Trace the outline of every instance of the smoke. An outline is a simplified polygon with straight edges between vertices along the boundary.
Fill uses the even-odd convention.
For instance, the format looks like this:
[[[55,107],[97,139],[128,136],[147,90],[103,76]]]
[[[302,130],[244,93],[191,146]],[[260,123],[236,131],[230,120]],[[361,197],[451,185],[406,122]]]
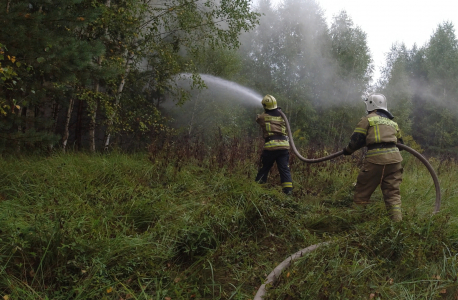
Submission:
[[[405,102],[410,102],[413,106],[414,110],[421,111],[424,104],[428,104],[438,108],[447,108],[451,114],[458,118],[458,103],[456,100],[458,94],[453,73],[455,72],[451,66],[447,66],[450,72],[446,75],[438,76],[434,76],[439,72],[443,72],[443,67],[427,61],[431,59],[425,54],[430,46],[428,43],[419,49],[415,46],[410,50],[402,43],[393,44],[391,51],[386,56],[386,67],[382,70],[383,77],[377,84],[378,89],[382,91],[387,96],[389,103],[393,103],[395,107]],[[452,64],[454,60],[445,60],[444,65]],[[439,56],[447,58],[451,55],[447,53],[443,53]]]
[[[361,96],[368,86],[372,69],[372,62],[366,39],[366,34],[352,22],[351,18],[344,12],[338,15],[330,27],[327,24],[322,10],[317,2],[313,0],[286,0],[274,7],[267,1],[260,1],[257,9],[262,15],[259,26],[253,31],[243,34],[241,41],[242,45],[241,51],[243,56],[247,57],[247,73],[254,72],[258,74],[250,74],[255,86],[259,86],[275,95],[281,95],[299,106],[305,102],[311,103],[315,106],[332,106],[360,102]]]
[[[458,104],[456,101],[456,91],[451,91],[447,88],[445,88],[446,84],[440,81],[433,83],[427,83],[423,80],[417,80],[411,79],[410,87],[414,100],[417,96],[423,100],[443,108],[446,108],[450,110],[449,112],[453,113],[455,117],[458,117]]]

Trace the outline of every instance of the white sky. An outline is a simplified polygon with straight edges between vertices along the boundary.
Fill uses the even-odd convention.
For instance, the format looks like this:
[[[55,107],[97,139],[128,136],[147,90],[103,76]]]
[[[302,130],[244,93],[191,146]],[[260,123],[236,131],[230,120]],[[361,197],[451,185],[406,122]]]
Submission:
[[[328,23],[332,22],[332,16],[345,9],[355,25],[359,26],[367,35],[367,39],[372,55],[374,61],[375,69],[374,78],[380,77],[380,67],[384,65],[385,55],[390,49],[393,44],[397,42],[404,42],[408,48],[411,48],[415,42],[418,46],[423,46],[428,40],[439,24],[445,21],[451,21],[457,29],[458,23],[458,0],[437,0],[433,1],[417,0],[316,0],[323,9]],[[273,4],[280,0],[273,0]]]

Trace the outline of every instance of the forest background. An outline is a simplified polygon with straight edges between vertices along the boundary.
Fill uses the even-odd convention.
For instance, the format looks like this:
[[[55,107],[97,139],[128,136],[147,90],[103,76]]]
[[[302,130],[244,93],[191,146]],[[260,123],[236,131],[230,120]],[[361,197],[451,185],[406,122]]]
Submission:
[[[2,0],[0,6],[0,297],[5,300],[20,299],[252,299],[268,274],[290,254],[313,244],[326,243],[284,271],[276,286],[269,286],[268,299],[458,299],[458,190],[456,186],[458,45],[453,23],[438,24],[428,43],[408,49],[400,43],[392,46],[380,79],[373,80],[373,65],[364,30],[353,23],[350,16],[341,11],[328,26],[318,3],[311,0],[286,0],[275,8],[267,1],[229,0]],[[431,177],[421,163],[403,150],[403,222],[392,223],[386,214],[381,191],[374,192],[373,203],[365,211],[352,208],[353,189],[363,151],[319,164],[304,164],[291,154],[290,166],[294,182],[293,198],[282,193],[275,167],[266,186],[253,182],[263,143],[254,117],[263,110],[259,102],[264,94],[273,94],[290,120],[298,149],[308,157],[320,157],[343,148],[365,109],[361,97],[372,92],[384,92],[408,145],[424,153],[436,171],[442,188],[441,212],[432,215],[435,194]]]
[[[2,6],[0,41],[0,152],[13,153],[48,150],[57,148],[96,151],[117,147],[126,150],[139,150],[165,136],[209,137],[216,133],[231,137],[239,135],[259,136],[259,130],[254,123],[255,114],[260,112],[260,104],[236,93],[236,89],[228,90],[204,80],[199,74],[208,74],[229,80],[251,89],[260,95],[273,94],[288,116],[297,142],[304,145],[313,141],[317,145],[340,148],[346,143],[356,123],[366,112],[361,97],[371,92],[381,92],[387,96],[390,108],[408,141],[412,140],[431,153],[456,153],[458,144],[457,85],[458,42],[453,24],[446,22],[438,25],[427,44],[407,48],[402,44],[395,44],[387,55],[381,78],[372,82],[373,65],[364,30],[353,23],[344,10],[336,16],[328,27],[318,2],[307,0],[287,0],[274,8],[269,1],[258,1],[255,6],[249,1],[111,1],[62,0],[58,1],[8,1]]]

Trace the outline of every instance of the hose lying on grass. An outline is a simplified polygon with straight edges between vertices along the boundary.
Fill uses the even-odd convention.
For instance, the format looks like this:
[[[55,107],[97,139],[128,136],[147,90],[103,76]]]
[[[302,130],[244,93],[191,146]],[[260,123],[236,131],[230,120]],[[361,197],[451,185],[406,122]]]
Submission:
[[[305,254],[311,252],[315,250],[319,247],[328,243],[320,243],[308,247],[301,250],[297,252],[290,256],[277,266],[267,277],[265,283],[261,285],[256,294],[253,300],[262,300],[266,293],[266,286],[269,284],[274,284],[279,277],[282,271],[290,266],[293,261],[301,257]]]
[[[265,282],[259,288],[253,300],[262,300],[266,293],[266,286],[269,284],[274,284],[284,269],[288,268],[293,261],[301,257],[305,254],[314,251],[319,247],[328,243],[321,243],[312,245],[297,252],[290,256],[277,266],[267,277]],[[434,213],[436,213],[440,210],[441,196],[440,186],[437,175],[432,167],[425,157],[413,149],[405,145],[397,143],[396,146],[400,149],[406,150],[417,158],[426,166],[432,177],[435,185],[436,195]],[[326,161],[343,155],[343,150],[330,155],[316,159],[307,159],[300,155],[295,146],[291,129],[286,115],[279,108],[279,111],[285,121],[290,141],[291,148],[296,156],[301,160],[307,163],[317,163]]]

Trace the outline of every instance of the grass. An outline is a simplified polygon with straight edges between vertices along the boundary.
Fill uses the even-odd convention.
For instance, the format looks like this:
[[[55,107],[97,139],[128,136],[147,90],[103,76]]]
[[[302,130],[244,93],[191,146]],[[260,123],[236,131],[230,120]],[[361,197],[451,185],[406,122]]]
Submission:
[[[256,170],[257,152],[255,146],[242,140],[222,140],[215,146],[209,149],[191,143],[154,145],[149,154],[124,154],[90,155],[82,153],[60,154],[44,157],[5,158],[0,163],[0,296],[18,299],[251,299],[267,275],[279,263],[291,254],[310,245],[325,241],[330,243],[296,262],[268,292],[268,299],[367,299],[373,295],[373,299],[433,299],[437,297],[455,299],[457,285],[457,212],[456,163],[431,159],[431,163],[439,170],[443,193],[442,212],[432,217],[435,195],[432,181],[426,169],[409,154],[404,154],[404,180],[402,187],[404,222],[395,225],[387,218],[380,192],[373,194],[374,204],[365,210],[352,209],[351,204],[359,157],[343,158],[315,165],[306,165],[292,158],[291,165],[295,185],[294,198],[281,194],[278,172],[274,170],[267,186],[253,183]],[[320,150],[309,149],[306,156],[320,156]]]

